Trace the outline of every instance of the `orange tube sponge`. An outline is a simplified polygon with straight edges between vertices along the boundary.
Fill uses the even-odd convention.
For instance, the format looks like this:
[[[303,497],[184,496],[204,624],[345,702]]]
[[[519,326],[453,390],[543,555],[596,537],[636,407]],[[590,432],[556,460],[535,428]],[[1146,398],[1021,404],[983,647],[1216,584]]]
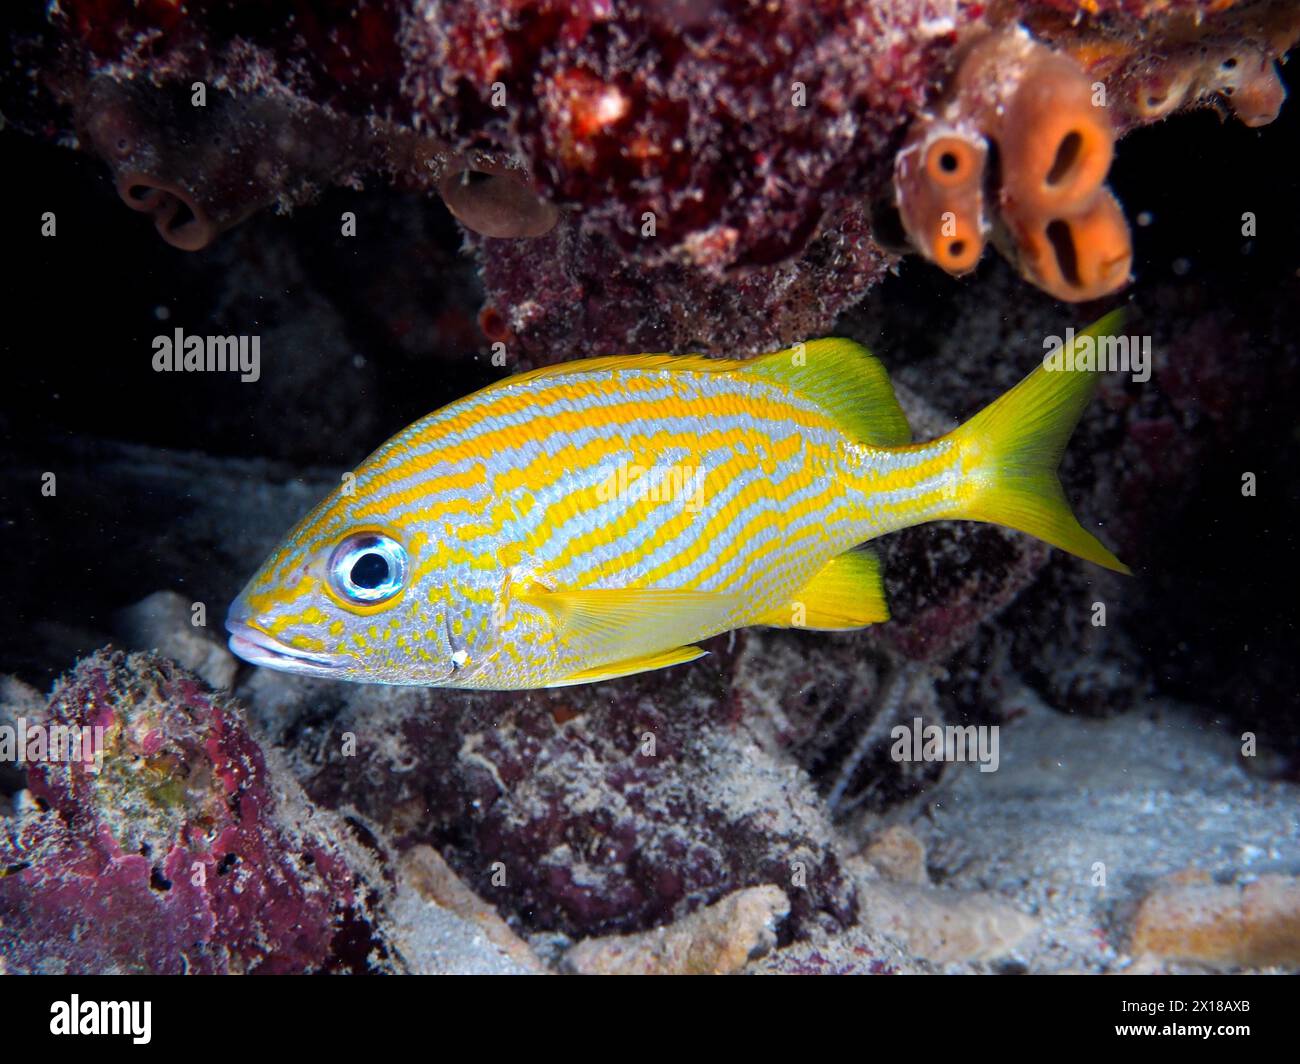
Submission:
[[[1123,287],[1129,281],[1132,256],[1130,233],[1120,205],[1104,183],[1114,155],[1115,134],[1106,108],[1094,103],[1093,86],[1071,60],[1038,46],[1026,56],[1022,74],[1004,109],[998,113],[990,134],[999,145],[1002,160],[1001,215],[1014,247],[1011,255],[1025,277],[1060,300],[1079,301],[1099,298]]]
[[[984,211],[983,192],[988,144],[979,132],[932,120],[917,123],[895,161],[895,188],[900,217],[908,236],[921,253],[953,275],[965,274],[974,268],[982,254],[988,226]]]
[[[1128,283],[1132,257],[1129,231],[1120,206],[1105,182],[1114,155],[1115,133],[1104,99],[1075,61],[1037,41],[1019,26],[982,35],[966,48],[947,95],[933,113],[919,117],[895,162],[895,195],[903,225],[916,249],[953,274],[966,272],[975,266],[989,231],[1026,278],[1061,300],[1080,301],[1107,295]],[[995,148],[997,166],[987,163]],[[998,226],[986,216],[996,211]]]
[[[1081,210],[1090,204],[1103,184],[1113,158],[1114,133],[1105,107],[1092,105],[1092,85],[1072,61],[1042,48],[1034,50],[1018,85],[990,133],[998,143],[1002,156],[1004,211],[1009,203],[1016,209],[1045,213]]]
[[[1103,186],[1083,210],[1059,216],[1024,214],[1007,219],[1007,230],[1013,245],[1012,256],[1025,277],[1056,298],[1072,302],[1095,299],[1115,291],[1128,282],[1132,263],[1132,251],[1129,230],[1121,208],[1113,193]]]

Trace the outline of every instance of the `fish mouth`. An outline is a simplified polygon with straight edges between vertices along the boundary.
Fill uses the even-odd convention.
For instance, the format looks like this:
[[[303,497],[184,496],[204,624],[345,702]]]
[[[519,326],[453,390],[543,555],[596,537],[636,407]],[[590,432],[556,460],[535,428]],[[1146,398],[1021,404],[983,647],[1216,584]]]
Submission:
[[[345,656],[305,651],[285,645],[265,632],[247,623],[231,619],[225,623],[230,635],[228,646],[234,654],[253,665],[312,675],[336,676],[348,660]]]

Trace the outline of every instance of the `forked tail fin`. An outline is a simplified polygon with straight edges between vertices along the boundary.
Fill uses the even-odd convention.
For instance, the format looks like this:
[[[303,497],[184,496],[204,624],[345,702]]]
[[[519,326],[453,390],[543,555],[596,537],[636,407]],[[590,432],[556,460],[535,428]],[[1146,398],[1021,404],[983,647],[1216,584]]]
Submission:
[[[1056,473],[1069,438],[1099,381],[1099,371],[1069,368],[1085,337],[1094,345],[1099,336],[1112,334],[1123,318],[1118,310],[1102,318],[1074,338],[1072,349],[1064,349],[1061,369],[1040,364],[1030,375],[952,433],[950,437],[960,445],[966,478],[962,504],[954,517],[1000,524],[1031,534],[1059,548],[1119,573],[1131,572],[1109,549],[1081,526],[1073,514]]]

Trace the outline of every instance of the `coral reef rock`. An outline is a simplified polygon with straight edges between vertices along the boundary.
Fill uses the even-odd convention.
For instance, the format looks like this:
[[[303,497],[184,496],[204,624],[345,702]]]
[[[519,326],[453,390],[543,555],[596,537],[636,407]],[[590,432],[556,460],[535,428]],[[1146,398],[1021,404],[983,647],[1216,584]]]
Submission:
[[[55,690],[38,726],[99,729],[95,758],[45,760],[28,766],[29,805],[0,839],[0,948],[13,972],[296,972],[365,968],[372,948],[371,915],[360,870],[368,862],[345,846],[332,817],[312,811],[294,781],[273,775],[234,704],[163,658],[100,653],[84,661]]]
[[[775,886],[749,888],[735,892],[669,926],[634,935],[588,939],[573,947],[564,957],[566,968],[580,974],[729,974],[740,970],[747,962],[768,952],[775,943],[775,925],[789,912],[789,902],[784,892]]]
[[[1300,16],[1287,0],[1188,0],[1149,4],[1021,0],[992,4],[945,0],[837,0],[813,5],[511,3],[376,0],[359,9],[291,3],[282,14],[206,0],[183,5],[67,0],[42,13],[26,9],[5,34],[0,109],[19,128],[76,144],[103,158],[125,206],[150,216],[164,241],[197,251],[260,208],[293,209],[331,186],[357,187],[373,179],[439,196],[474,237],[487,289],[486,320],[530,357],[555,358],[574,342],[736,352],[823,333],[909,246],[953,274],[971,270],[988,240],[1001,246],[1030,281],[1064,301],[1096,298],[1128,283],[1132,247],[1122,207],[1105,184],[1116,136],[1189,107],[1222,106],[1253,127],[1274,120],[1286,94],[1274,66],[1300,35]],[[807,306],[770,329],[770,314],[796,297]]]
[[[1190,961],[1214,968],[1257,968],[1277,966],[1293,969],[1300,965],[1300,878],[1269,873],[1245,884],[1216,884],[1203,872],[1189,883],[1174,876],[1158,884],[1143,900],[1135,919],[1130,951],[1137,956],[1149,954],[1166,961]]]

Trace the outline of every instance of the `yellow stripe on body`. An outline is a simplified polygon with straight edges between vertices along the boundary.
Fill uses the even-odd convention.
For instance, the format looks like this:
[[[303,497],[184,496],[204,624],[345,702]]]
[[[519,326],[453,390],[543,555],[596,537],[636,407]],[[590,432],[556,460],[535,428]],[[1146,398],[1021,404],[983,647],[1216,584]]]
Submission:
[[[864,512],[872,526],[869,530],[872,538],[890,531],[955,514],[959,491],[964,490],[961,452],[947,437],[932,441],[895,448],[861,448],[856,462],[850,460],[840,474],[846,488],[860,497]],[[854,471],[854,464],[865,469]]]
[[[549,391],[543,396],[525,394],[511,397],[511,414],[534,409],[543,398],[547,406],[563,402],[570,405],[547,418],[545,436],[572,433],[596,426],[612,426],[659,418],[706,418],[718,414],[740,414],[763,420],[742,393],[711,395],[702,393],[672,395],[647,401],[634,394],[677,384],[680,391],[687,391],[686,382],[641,374],[619,379],[618,390],[629,395],[628,401],[584,409],[581,400],[607,394],[608,384],[590,381],[583,387],[576,386],[582,379],[575,376],[556,392]],[[375,473],[364,490],[394,484],[436,465],[492,456],[504,448],[498,445],[502,438],[527,444],[541,438],[534,430],[533,418],[521,423],[505,425],[486,434],[442,446]],[[407,453],[502,415],[497,404],[472,410],[446,421],[435,420],[401,441],[397,453]],[[823,430],[833,424],[819,412],[770,402],[773,418]],[[419,481],[420,485],[436,491],[443,487],[441,476]],[[357,516],[376,516],[384,511],[362,509]],[[389,457],[381,450],[364,464]]]
[[[506,424],[487,435],[476,434],[465,440],[447,444],[417,455],[416,450],[488,422],[533,409],[539,401],[538,395],[523,391],[499,395],[491,403],[468,405],[464,410],[444,419],[438,415],[453,410],[457,404],[431,416],[428,424],[399,435],[400,442],[387,452],[383,447],[362,464],[390,461],[393,455],[406,454],[409,458],[391,467],[380,467],[366,486],[367,491],[415,477],[435,466],[491,455],[500,448],[492,445],[500,436],[517,437],[524,443],[538,438],[530,432],[532,419],[519,424]],[[563,430],[570,431],[590,425],[587,413],[581,407],[582,401],[607,394],[607,384],[575,376],[545,393],[546,404],[566,402],[578,408],[568,411]],[[635,393],[664,388],[664,380],[635,376],[619,383],[620,391],[630,394],[627,403],[600,407],[603,422],[610,420],[610,412],[619,410],[645,411],[648,405],[635,397]],[[440,490],[445,476],[419,480],[419,485],[430,485],[431,490]],[[522,378],[509,378],[493,388],[512,385]],[[556,427],[547,434],[562,431]]]
[[[675,464],[694,463],[696,469],[703,469],[702,450],[734,448],[737,443],[744,442],[752,448],[769,441],[756,430],[741,433],[733,428],[704,434],[694,433],[661,434],[654,436],[633,437],[628,444],[646,455],[647,468],[654,468],[653,444],[662,454],[684,448],[690,457]],[[557,570],[566,568],[582,554],[594,550],[603,543],[616,544],[628,536],[638,519],[645,516],[635,507],[628,507],[613,526],[598,527],[571,542],[569,547],[551,563]],[[631,567],[635,562],[636,552],[645,550],[644,545],[634,545],[619,555],[600,561],[581,572],[575,585],[584,587]],[[708,477],[720,493],[735,475],[755,461],[755,454],[736,451],[728,462],[709,471]],[[698,514],[682,511],[660,526],[659,537],[660,542],[670,541],[702,517]],[[547,545],[560,522],[544,521],[541,526],[547,534],[532,545],[538,548]],[[657,507],[663,503],[651,501],[644,504]],[[648,579],[642,579],[643,586],[652,586]]]
[[[655,455],[683,449],[700,464],[699,452],[711,448],[733,447],[742,441],[753,451],[771,448],[771,439],[757,427],[743,432],[733,428],[701,433],[694,431],[669,432],[610,438],[598,436],[580,445],[566,448],[553,455],[540,452],[525,469],[508,471],[498,476],[508,476],[523,484],[529,484],[535,496],[556,485],[575,468],[598,466],[600,459],[611,453],[611,445],[618,446],[619,456],[633,465],[642,455],[648,465],[655,465]],[[564,520],[597,501],[595,485],[556,500],[534,521],[532,533],[522,547],[532,553],[547,545]],[[391,519],[394,527],[420,526],[460,511],[477,511],[481,505],[455,496]],[[626,408],[637,416],[625,418],[624,423],[651,422],[670,417],[677,420],[692,416],[691,404],[674,403],[667,411],[659,409]],[[499,535],[504,525],[491,521],[480,521],[466,527],[463,538]],[[575,414],[560,429],[569,431],[588,427],[581,415]],[[576,545],[552,564],[557,569],[568,563],[579,549]],[[756,460],[754,453],[736,455],[732,464],[741,467]],[[808,418],[794,424],[829,431],[829,424],[814,425]],[[383,516],[374,508],[366,508],[364,517]]]

